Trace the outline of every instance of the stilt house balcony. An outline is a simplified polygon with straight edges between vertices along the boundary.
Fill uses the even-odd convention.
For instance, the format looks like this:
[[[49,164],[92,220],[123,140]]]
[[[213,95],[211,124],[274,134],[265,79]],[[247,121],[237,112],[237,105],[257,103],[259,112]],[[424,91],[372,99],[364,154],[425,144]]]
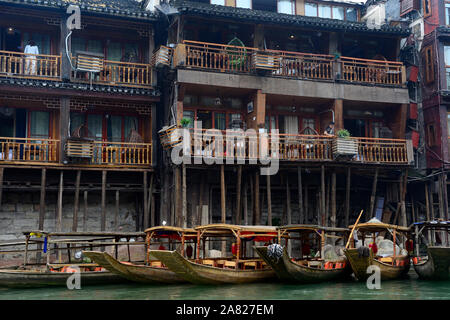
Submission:
[[[363,83],[375,85],[384,85],[402,87],[406,81],[406,72],[402,62],[362,59],[347,57],[336,57],[332,55],[303,53],[273,50],[261,50],[256,48],[190,41],[185,40],[174,48],[172,63],[173,67],[192,69],[198,69],[230,73],[255,74],[267,76],[301,79],[332,81],[343,81],[353,83]]]
[[[192,157],[210,158],[211,159],[219,157],[225,159],[229,157],[246,161],[257,160],[261,159],[260,148],[267,150],[269,156],[276,157],[281,161],[292,162],[340,162],[368,164],[409,165],[413,160],[411,141],[400,139],[389,139],[358,137],[352,137],[347,139],[354,147],[354,154],[341,155],[335,147],[338,138],[334,137],[318,135],[310,135],[280,134],[276,136],[268,134],[267,139],[263,140],[258,136],[246,136],[245,134],[232,132],[232,139],[227,139],[226,131],[221,131],[221,139],[205,129],[190,129],[190,144],[185,151],[189,152]],[[160,132],[161,141],[166,141],[163,145],[167,151],[177,146],[181,146],[182,138],[172,140],[170,136],[173,132],[173,127],[167,132]]]
[[[0,49],[0,77],[9,77],[33,79],[51,80],[60,81],[61,79],[61,55],[27,54],[19,52],[4,51]]]
[[[34,165],[38,164],[45,165],[59,162],[59,149],[60,141],[56,139],[26,138],[22,138],[0,137],[0,164],[3,163],[34,164]]]

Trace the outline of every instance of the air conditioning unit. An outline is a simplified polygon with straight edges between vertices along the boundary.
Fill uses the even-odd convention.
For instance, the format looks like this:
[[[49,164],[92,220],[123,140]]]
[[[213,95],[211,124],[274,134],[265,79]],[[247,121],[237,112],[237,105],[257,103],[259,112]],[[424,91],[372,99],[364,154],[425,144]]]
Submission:
[[[414,35],[416,42],[418,46],[417,49],[420,50],[421,46],[424,36],[424,23],[423,18],[420,18],[411,23],[409,26],[410,27],[412,32]]]

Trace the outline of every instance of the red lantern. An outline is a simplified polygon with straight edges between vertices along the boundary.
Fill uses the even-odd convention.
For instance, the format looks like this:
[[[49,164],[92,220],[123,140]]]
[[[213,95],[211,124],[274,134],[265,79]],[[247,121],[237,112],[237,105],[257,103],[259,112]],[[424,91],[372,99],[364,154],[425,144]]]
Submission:
[[[372,250],[375,255],[376,255],[376,254],[378,250],[376,243],[372,243],[374,244],[370,244],[369,246]]]
[[[236,255],[237,253],[237,247],[236,243],[233,243],[231,247],[231,251],[233,255]]]

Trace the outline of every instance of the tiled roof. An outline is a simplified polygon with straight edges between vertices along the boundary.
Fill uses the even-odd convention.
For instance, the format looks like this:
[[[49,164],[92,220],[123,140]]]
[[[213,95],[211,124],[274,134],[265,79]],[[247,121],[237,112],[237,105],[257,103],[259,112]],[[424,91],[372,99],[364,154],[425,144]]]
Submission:
[[[135,0],[0,0],[0,3],[10,3],[35,6],[66,9],[68,5],[72,4],[80,6],[81,12],[86,11],[94,13],[119,16],[123,16],[140,19],[156,19],[156,15],[144,10],[141,3]]]
[[[295,15],[284,14],[273,12],[258,10],[232,7],[228,6],[214,5],[196,2],[180,0],[175,0],[170,4],[174,7],[182,14],[189,14],[194,15],[209,16],[217,18],[230,18],[238,20],[257,22],[263,22],[275,24],[281,24],[308,28],[340,31],[347,31],[365,33],[375,33],[387,35],[392,35],[405,37],[410,34],[410,30],[404,28],[384,25],[379,29],[371,29],[363,22],[354,22],[332,19]]]
[[[160,94],[159,90],[151,88],[139,88],[120,86],[113,86],[93,84],[91,89],[90,84],[88,84],[65,82],[31,79],[4,78],[0,78],[0,85],[11,85],[27,87],[58,89],[74,90],[81,91],[87,91],[101,93],[107,93],[128,95],[151,96],[159,96]]]

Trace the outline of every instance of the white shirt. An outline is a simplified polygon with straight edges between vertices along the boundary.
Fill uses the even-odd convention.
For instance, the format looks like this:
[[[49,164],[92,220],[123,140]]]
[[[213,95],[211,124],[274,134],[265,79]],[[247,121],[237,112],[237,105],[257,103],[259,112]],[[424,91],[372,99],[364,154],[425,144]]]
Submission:
[[[25,48],[24,53],[27,54],[39,54],[39,50],[37,46],[35,46],[27,45]]]

